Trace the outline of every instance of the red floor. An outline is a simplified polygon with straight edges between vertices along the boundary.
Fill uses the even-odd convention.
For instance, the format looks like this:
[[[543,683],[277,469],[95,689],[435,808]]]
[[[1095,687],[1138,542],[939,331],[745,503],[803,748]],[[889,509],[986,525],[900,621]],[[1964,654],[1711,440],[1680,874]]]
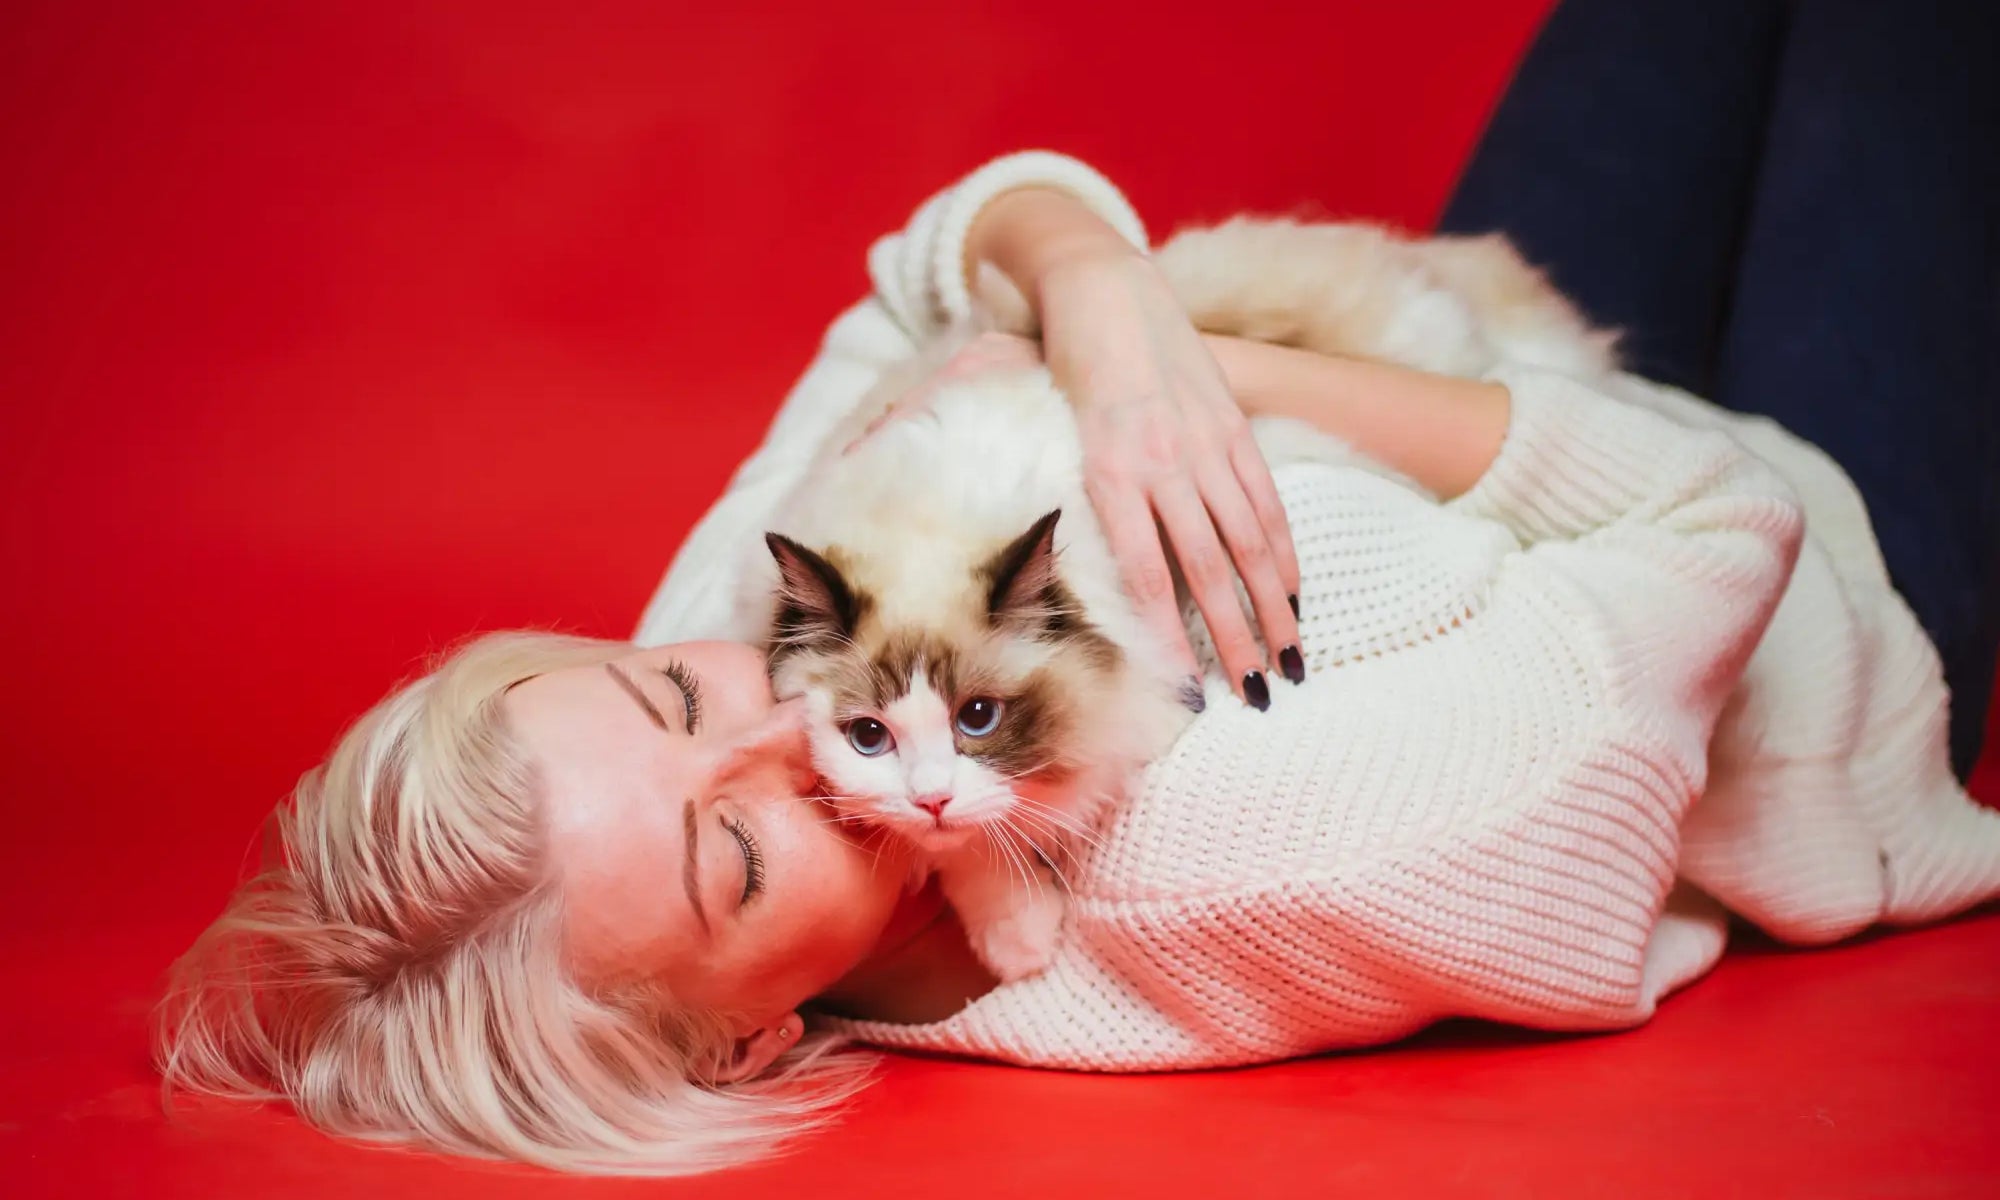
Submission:
[[[349,719],[429,650],[471,630],[524,624],[625,632],[674,545],[744,451],[834,311],[859,293],[864,245],[952,175],[1007,147],[1052,144],[1104,165],[1161,228],[1198,216],[1294,206],[1428,223],[1545,0],[1384,5],[1335,0],[1238,10],[1024,0],[988,11],[901,0],[855,12],[792,0],[743,15],[664,3],[17,3],[0,17],[0,564],[0,626],[11,634],[0,704],[0,958],[0,1193],[27,1196],[679,1194],[988,1195],[2000,1195],[2000,915],[1812,955],[1740,953],[1641,1032],[1557,1041],[1459,1028],[1386,1052],[1216,1076],[1106,1080],[903,1059],[844,1126],[778,1167],[693,1184],[604,1186],[330,1144],[284,1114],[205,1106],[164,1120],[145,1061],[142,1023],[165,963],[217,909],[261,816]]]

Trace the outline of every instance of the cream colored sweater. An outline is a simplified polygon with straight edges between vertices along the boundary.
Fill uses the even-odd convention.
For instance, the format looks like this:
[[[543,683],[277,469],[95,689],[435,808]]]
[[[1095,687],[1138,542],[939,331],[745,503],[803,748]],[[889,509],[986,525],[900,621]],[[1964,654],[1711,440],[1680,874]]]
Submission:
[[[1727,907],[1788,941],[1831,941],[1873,924],[1932,920],[2000,892],[2000,816],[1972,805],[1945,766],[1945,692],[1934,650],[1891,588],[1856,491],[1828,458],[1774,426],[1628,376],[1605,393],[1553,374],[1503,368],[1513,402],[1510,432],[1491,470],[1469,494],[1439,505],[1369,471],[1299,463],[1276,472],[1303,565],[1304,686],[1277,685],[1268,714],[1244,708],[1226,688],[1198,621],[1190,623],[1211,678],[1208,709],[1124,806],[1078,872],[1060,958],[1045,974],[991,991],[948,1020],[925,1026],[846,1023],[873,1042],[1071,1068],[1148,1071],[1248,1063],[1397,1038],[1449,1015],[1566,1029],[1617,1028],[1646,1020],[1661,995],[1708,970],[1724,947]],[[638,630],[641,643],[734,635],[735,570],[820,439],[888,363],[970,308],[959,264],[970,218],[999,190],[1029,181],[1072,189],[1141,247],[1146,234],[1116,189],[1078,162],[1034,153],[999,160],[934,199],[869,255],[875,294],[840,318],[759,449],[685,544]]]

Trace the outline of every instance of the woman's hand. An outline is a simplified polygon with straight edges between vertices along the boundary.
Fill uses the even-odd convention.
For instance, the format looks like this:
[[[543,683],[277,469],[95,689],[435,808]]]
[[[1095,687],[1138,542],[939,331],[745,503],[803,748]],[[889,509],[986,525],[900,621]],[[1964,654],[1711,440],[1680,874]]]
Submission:
[[[1025,187],[994,199],[982,211],[966,238],[967,269],[989,261],[1012,281],[1038,314],[1048,365],[1076,408],[1085,454],[1085,485],[1139,614],[1188,675],[1190,707],[1200,707],[1196,663],[1179,616],[1162,530],[1240,696],[1260,709],[1268,705],[1267,663],[1237,598],[1233,580],[1241,575],[1265,639],[1281,670],[1296,682],[1304,677],[1297,632],[1298,562],[1273,479],[1213,358],[1153,264],[1075,198],[1059,191]]]
[[[1052,267],[1039,280],[1045,359],[1075,408],[1085,455],[1085,485],[1140,615],[1193,677],[1195,663],[1179,615],[1162,530],[1222,659],[1245,701],[1261,709],[1268,705],[1267,663],[1238,599],[1234,579],[1241,576],[1272,659],[1293,683],[1304,678],[1297,629],[1298,561],[1272,476],[1212,354],[1149,259],[1127,252],[1079,256]]]

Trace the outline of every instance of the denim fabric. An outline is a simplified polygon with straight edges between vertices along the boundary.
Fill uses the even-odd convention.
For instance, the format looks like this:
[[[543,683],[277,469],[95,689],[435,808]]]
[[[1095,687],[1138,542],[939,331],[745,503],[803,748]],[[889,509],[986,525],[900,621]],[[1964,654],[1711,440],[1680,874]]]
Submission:
[[[1962,778],[1976,758],[2000,640],[2000,2],[1884,3],[1880,0],[1565,0],[1549,19],[1519,70],[1440,225],[1450,231],[1504,230],[1600,323],[1625,329],[1628,366],[1741,411],[1767,413],[1839,460],[1864,495],[1894,581],[1939,648],[1952,694],[1952,760]]]

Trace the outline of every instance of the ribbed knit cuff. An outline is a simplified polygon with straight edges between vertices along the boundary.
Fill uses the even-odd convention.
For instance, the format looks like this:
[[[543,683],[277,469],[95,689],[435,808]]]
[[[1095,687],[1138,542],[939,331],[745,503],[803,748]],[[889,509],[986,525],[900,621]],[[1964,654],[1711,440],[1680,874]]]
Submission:
[[[1141,219],[1120,190],[1099,172],[1074,158],[1048,151],[1026,151],[1000,157],[979,168],[942,196],[923,257],[929,268],[929,292],[945,325],[962,323],[972,316],[973,302],[966,277],[965,244],[973,222],[988,203],[1008,191],[1029,186],[1053,188],[1071,194],[1140,251],[1149,250],[1148,236]],[[916,232],[919,222],[912,222],[912,232]]]
[[[1486,377],[1509,388],[1511,403],[1510,425],[1499,454],[1475,486],[1449,504],[1455,509],[1505,524],[1526,542],[1580,536],[1641,510],[1654,513],[1685,499],[1691,488],[1710,483],[1743,453],[1726,434],[1692,429],[1613,398],[1562,374],[1527,368],[1502,367]]]

